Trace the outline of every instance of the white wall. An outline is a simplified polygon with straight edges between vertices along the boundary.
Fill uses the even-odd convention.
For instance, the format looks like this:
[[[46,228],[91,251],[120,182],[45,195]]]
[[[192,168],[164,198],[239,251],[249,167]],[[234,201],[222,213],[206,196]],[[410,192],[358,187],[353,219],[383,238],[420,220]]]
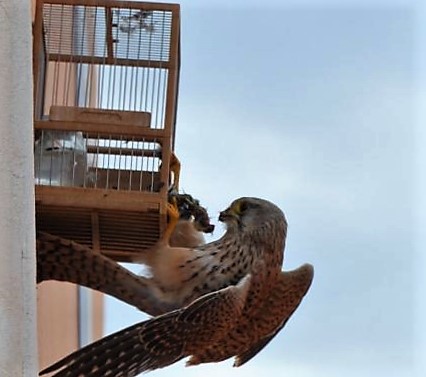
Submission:
[[[0,376],[37,376],[36,307],[34,197],[33,170],[32,96],[31,5],[30,0],[0,0],[0,186],[0,362]]]

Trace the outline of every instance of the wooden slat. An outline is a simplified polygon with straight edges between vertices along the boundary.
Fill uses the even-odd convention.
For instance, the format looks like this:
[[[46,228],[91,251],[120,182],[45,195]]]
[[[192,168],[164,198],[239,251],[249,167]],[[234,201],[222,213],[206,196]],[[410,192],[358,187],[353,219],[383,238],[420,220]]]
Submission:
[[[104,209],[128,211],[150,211],[159,212],[161,202],[167,201],[167,197],[165,197],[159,193],[147,193],[131,191],[106,190],[91,188],[55,187],[36,185],[35,189],[36,205],[68,207],[94,209]]]
[[[112,124],[123,126],[127,126],[150,127],[151,119],[151,114],[147,112],[137,111],[108,110],[104,109],[69,106],[50,106],[49,121],[67,121],[83,123],[98,123],[111,125]]]
[[[168,11],[179,12],[180,8],[180,4],[170,3],[142,2],[121,0],[108,0],[104,1],[98,0],[44,0],[43,2],[47,4],[59,4],[74,5],[97,6],[105,6],[123,8],[141,9],[148,10],[159,10]]]
[[[149,60],[140,59],[120,58],[115,57],[111,56],[102,57],[81,55],[75,54],[71,55],[67,54],[63,54],[49,53],[48,56],[49,61],[54,61],[70,63],[82,63],[94,65],[105,65],[126,66],[145,67],[161,69],[170,69],[175,68],[173,64],[167,61]]]
[[[92,247],[92,238],[91,213],[90,209],[56,207],[36,206],[36,222],[37,230],[54,234],[65,238],[70,239],[88,246]]]
[[[150,212],[111,210],[102,210],[96,211],[88,209],[69,207],[45,206],[38,204],[36,208],[37,230],[46,232],[70,239],[90,247],[95,251],[110,254],[117,260],[125,260],[125,255],[132,255],[155,244],[160,237],[160,221],[166,219],[166,215],[161,215],[157,212]]]
[[[120,155],[125,156],[146,157],[150,157],[161,158],[162,153],[160,150],[144,149],[119,148],[105,147],[97,146],[93,146],[87,145],[87,153],[100,154]]]
[[[128,213],[100,211],[99,216],[100,247],[103,252],[110,250],[137,252],[156,243],[160,237],[159,228],[159,213]]]
[[[35,16],[33,31],[33,64],[34,86],[33,94],[34,96],[34,113],[35,117],[39,117],[42,113],[44,94],[44,78],[45,72],[42,71],[45,66],[43,62],[46,57],[44,56],[45,52],[45,47],[43,41],[43,11],[41,2],[37,1],[36,3]]]
[[[174,129],[176,113],[177,103],[177,94],[179,74],[179,68],[178,64],[179,60],[179,42],[180,38],[179,33],[179,17],[175,16],[172,20],[172,30],[175,31],[171,34],[170,49],[170,55],[172,59],[173,63],[173,67],[168,72],[168,82],[166,94],[165,124],[165,128],[169,131],[173,138],[175,133]]]
[[[107,54],[108,60],[114,58],[114,52],[113,43],[114,43],[113,39],[112,28],[113,18],[112,11],[110,7],[106,8],[106,34]]]
[[[89,123],[65,121],[42,120],[44,121],[34,121],[34,128],[37,130],[48,130],[71,131],[81,131],[87,133],[90,137],[97,138],[98,135],[109,138],[109,135],[127,136],[131,139],[143,141],[152,141],[161,143],[170,139],[170,132],[164,129],[154,129],[136,126],[126,125],[128,126],[118,125]]]
[[[94,252],[100,252],[100,238],[101,236],[99,230],[99,216],[97,211],[92,211],[91,214],[92,237],[92,248]]]

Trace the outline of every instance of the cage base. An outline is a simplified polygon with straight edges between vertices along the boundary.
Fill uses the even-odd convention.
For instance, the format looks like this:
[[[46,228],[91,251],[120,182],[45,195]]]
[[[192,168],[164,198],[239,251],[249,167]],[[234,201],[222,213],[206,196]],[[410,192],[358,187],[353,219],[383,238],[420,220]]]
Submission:
[[[75,188],[36,186],[36,222],[37,230],[69,239],[89,247],[95,252],[99,252],[106,255],[119,262],[128,262],[131,255],[151,246],[159,240],[165,229],[167,220],[164,205],[165,201],[161,194],[145,193],[123,193],[112,190],[99,190]],[[86,191],[84,196],[82,191]]]

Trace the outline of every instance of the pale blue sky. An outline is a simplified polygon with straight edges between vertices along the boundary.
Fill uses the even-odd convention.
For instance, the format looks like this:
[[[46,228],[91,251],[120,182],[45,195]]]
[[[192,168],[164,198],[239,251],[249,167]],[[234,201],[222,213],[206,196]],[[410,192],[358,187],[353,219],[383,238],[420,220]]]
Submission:
[[[151,373],[153,377],[175,376],[179,372],[191,377],[220,375],[248,377],[263,375],[294,377],[370,377],[408,377],[422,375],[419,357],[425,349],[420,310],[422,259],[424,212],[423,142],[426,137],[420,126],[424,119],[419,102],[423,99],[423,62],[424,10],[413,1],[266,1],[201,2],[182,0],[182,61],[176,147],[182,166],[181,188],[199,198],[214,217],[235,198],[246,195],[264,197],[277,203],[287,214],[289,230],[284,269],[292,269],[305,262],[314,263],[316,274],[313,285],[307,297],[286,327],[264,351],[242,368],[233,369],[230,362],[184,369],[184,363]],[[142,314],[112,299],[107,299],[106,331],[111,332],[143,319]],[[224,229],[218,224],[215,237]]]

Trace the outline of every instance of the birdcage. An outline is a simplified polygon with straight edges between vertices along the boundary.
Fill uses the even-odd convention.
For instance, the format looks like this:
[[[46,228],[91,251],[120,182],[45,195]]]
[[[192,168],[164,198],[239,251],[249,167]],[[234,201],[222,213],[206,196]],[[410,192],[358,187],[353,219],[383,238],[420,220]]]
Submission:
[[[72,239],[120,260],[120,253],[137,251],[156,242],[166,227],[167,192],[171,185],[178,186],[178,172],[171,168],[177,159],[173,152],[180,62],[179,38],[179,5],[129,1],[99,0],[37,0],[34,30],[34,100],[36,215],[38,229]]]

